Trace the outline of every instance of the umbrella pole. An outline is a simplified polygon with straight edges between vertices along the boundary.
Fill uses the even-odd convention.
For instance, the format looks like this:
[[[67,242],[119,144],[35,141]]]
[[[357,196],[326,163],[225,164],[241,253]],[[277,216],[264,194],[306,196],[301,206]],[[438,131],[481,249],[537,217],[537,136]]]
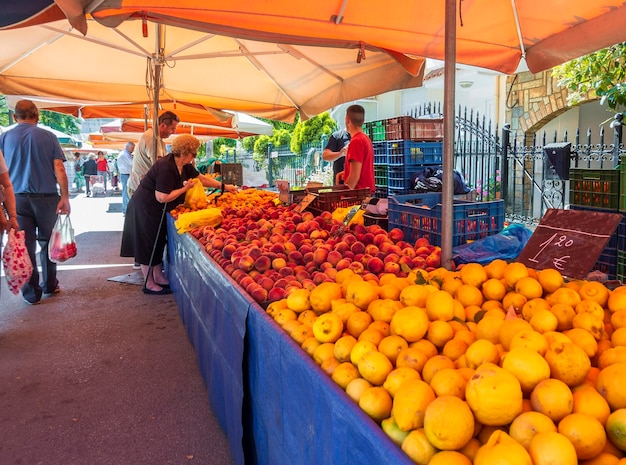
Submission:
[[[153,121],[152,125],[153,129],[153,153],[158,157],[159,136],[158,127],[158,113],[160,93],[162,84],[163,61],[164,49],[164,26],[161,24],[156,24],[156,37],[155,52],[153,66],[154,74],[153,105]]]
[[[442,224],[441,261],[443,267],[450,269],[452,262],[453,200],[454,185],[453,170],[454,133],[455,119],[455,94],[456,44],[456,0],[446,0],[445,7],[445,52],[444,75],[444,106],[443,149],[442,208]]]

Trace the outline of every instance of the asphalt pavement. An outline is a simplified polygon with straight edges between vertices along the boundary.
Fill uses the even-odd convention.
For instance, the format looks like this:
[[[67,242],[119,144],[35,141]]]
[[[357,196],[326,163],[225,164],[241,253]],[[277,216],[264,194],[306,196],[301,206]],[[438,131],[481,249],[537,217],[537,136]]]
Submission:
[[[139,285],[115,281],[109,278],[133,277],[132,259],[119,257],[119,249],[123,220],[120,194],[114,192],[105,197],[86,198],[84,194],[72,194],[70,217],[74,226],[78,250],[76,257],[59,266],[60,292],[32,306],[8,290],[3,274],[0,283],[0,465],[232,465],[227,441],[208,404],[208,394],[199,370],[195,352],[189,341],[173,297],[144,295]]]

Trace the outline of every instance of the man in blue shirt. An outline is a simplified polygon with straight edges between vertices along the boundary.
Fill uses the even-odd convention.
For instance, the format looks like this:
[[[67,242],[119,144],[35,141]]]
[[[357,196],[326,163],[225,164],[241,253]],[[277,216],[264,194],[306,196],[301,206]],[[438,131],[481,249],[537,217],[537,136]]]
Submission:
[[[29,282],[22,287],[22,295],[25,301],[31,305],[39,303],[43,295],[52,295],[60,291],[57,276],[57,265],[48,258],[48,243],[58,214],[70,214],[70,209],[68,180],[63,162],[65,158],[61,146],[53,133],[37,126],[40,112],[31,100],[20,100],[15,107],[14,119],[17,123],[16,127],[0,135],[0,149],[3,153],[15,193],[17,217],[20,228],[25,231],[26,245],[34,269]],[[40,248],[39,258],[42,271],[42,283],[39,282],[39,274],[35,254],[38,241]]]
[[[129,199],[129,195],[127,189],[127,184],[131,171],[133,160],[133,156],[132,154],[135,148],[135,144],[129,141],[125,144],[125,148],[119,155],[117,159],[117,168],[122,186],[122,212],[125,216]]]
[[[350,134],[343,128],[332,133],[323,152],[322,157],[325,161],[333,161],[333,184],[340,184],[339,173],[343,173],[345,164],[345,156],[347,152],[347,147],[350,141]]]

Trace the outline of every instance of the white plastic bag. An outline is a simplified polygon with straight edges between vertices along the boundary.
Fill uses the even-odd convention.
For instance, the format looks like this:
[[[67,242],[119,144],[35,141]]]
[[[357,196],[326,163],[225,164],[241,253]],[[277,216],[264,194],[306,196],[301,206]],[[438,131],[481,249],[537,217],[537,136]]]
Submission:
[[[48,245],[49,260],[56,263],[62,263],[77,255],[77,249],[74,235],[74,231],[70,220],[69,215],[59,214],[56,222],[53,228]]]
[[[16,231],[12,228],[9,232],[8,241],[2,255],[2,261],[4,266],[8,287],[11,292],[16,295],[20,290],[28,281],[32,274],[33,268],[25,243],[25,234],[23,230]]]

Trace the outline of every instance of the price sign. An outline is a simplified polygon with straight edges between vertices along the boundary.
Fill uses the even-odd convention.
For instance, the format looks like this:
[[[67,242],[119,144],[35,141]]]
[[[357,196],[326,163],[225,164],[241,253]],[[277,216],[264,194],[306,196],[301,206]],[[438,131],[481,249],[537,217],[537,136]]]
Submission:
[[[519,256],[517,260],[529,267],[537,269],[554,268],[561,272],[564,276],[579,279],[585,278],[606,246],[610,238],[622,219],[622,214],[591,211],[573,210],[549,209],[544,216]]]
[[[296,212],[301,213],[317,198],[317,195],[309,193],[305,195],[305,196],[301,201],[294,209]]]

